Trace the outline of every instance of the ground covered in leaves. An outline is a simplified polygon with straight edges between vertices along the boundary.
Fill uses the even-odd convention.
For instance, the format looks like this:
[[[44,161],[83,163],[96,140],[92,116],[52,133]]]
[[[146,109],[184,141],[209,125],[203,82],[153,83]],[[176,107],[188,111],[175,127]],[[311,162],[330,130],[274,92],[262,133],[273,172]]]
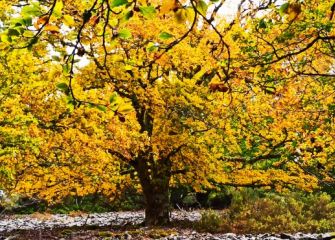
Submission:
[[[249,240],[264,239],[272,240],[279,239],[300,239],[320,239],[329,240],[335,238],[331,233],[315,234],[298,233],[294,234],[281,233],[273,234],[268,233],[262,234],[251,234],[239,235],[232,233],[225,233],[215,234],[196,231],[196,225],[201,217],[201,213],[197,211],[188,212],[184,211],[176,211],[172,213],[172,221],[169,227],[161,228],[149,228],[141,226],[145,215],[141,210],[137,212],[120,212],[93,214],[88,214],[76,213],[68,215],[62,214],[41,214],[37,213],[32,215],[18,216],[4,216],[0,223],[0,239],[14,240],[25,239],[23,240],[34,239],[94,239],[162,239],[171,240],[202,239],[207,240],[230,239],[230,240],[241,239]]]
[[[130,228],[96,227],[98,228],[90,227],[81,228],[75,227],[73,228],[45,229],[33,230],[18,230],[8,233],[3,233],[0,238],[1,239],[13,239],[17,240],[38,239],[60,239],[64,240],[71,239],[83,239],[87,240],[90,239],[94,240],[103,239],[134,239],[143,240],[147,239],[182,240],[192,239],[196,240],[200,239],[209,240],[217,240],[221,239],[234,240],[240,239],[245,240],[255,240],[259,239],[276,240],[282,239],[301,240],[315,240],[319,239],[326,240],[335,239],[335,235],[329,233],[325,234],[305,234],[301,233],[293,234],[288,234],[284,233],[280,234],[260,234],[254,235],[250,234],[242,235],[238,235],[231,233],[220,234],[200,233],[191,229],[175,228],[156,228],[134,227]]]

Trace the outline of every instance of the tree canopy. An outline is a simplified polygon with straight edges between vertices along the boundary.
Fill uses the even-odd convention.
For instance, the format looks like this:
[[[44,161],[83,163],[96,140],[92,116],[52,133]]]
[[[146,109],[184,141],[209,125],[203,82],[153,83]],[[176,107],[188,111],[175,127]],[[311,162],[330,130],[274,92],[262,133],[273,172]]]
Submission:
[[[0,133],[1,145],[0,186],[8,191],[55,202],[68,195],[83,195],[100,192],[114,199],[126,185],[136,185],[143,193],[147,201],[146,223],[150,225],[168,222],[169,186],[187,183],[197,191],[222,185],[265,187],[281,191],[286,188],[299,188],[310,191],[321,186],[334,184],[335,173],[334,148],[334,45],[335,34],[333,18],[335,3],[315,0],[297,1],[238,1],[236,13],[233,18],[225,17],[225,1],[192,0],[188,1],[160,0],[145,1],[109,0],[69,1],[65,0],[39,1],[28,0],[9,3],[1,0],[0,85]]]

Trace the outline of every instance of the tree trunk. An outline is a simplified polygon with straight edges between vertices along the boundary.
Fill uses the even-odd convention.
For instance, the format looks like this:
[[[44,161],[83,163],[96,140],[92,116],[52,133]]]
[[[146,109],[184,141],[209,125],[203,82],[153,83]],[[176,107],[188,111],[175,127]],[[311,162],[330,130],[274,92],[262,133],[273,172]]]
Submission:
[[[151,155],[148,156],[150,157],[138,159],[134,165],[133,165],[137,171],[145,199],[146,203],[145,216],[145,226],[157,226],[166,225],[169,221],[170,210],[169,191],[169,184],[171,176],[171,164],[169,159],[158,161],[154,163],[153,159],[150,159]],[[148,164],[150,161],[151,165]]]
[[[145,226],[157,226],[166,225],[170,221],[169,217],[170,217],[169,191],[169,181],[163,178],[155,181],[149,186],[143,186],[144,193],[146,202],[145,217]]]

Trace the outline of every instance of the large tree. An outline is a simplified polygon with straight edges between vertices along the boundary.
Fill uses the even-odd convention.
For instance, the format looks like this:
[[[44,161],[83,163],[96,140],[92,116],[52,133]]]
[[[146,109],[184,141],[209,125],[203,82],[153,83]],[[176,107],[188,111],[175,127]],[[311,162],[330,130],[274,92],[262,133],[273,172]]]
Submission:
[[[220,184],[239,186],[272,187],[278,190],[284,187],[296,187],[311,190],[322,184],[332,184],[334,180],[334,143],[333,117],[334,111],[332,74],[333,54],[332,4],[313,1],[280,3],[276,6],[276,1],[241,1],[234,20],[223,19],[222,1],[128,1],[124,0],[76,1],[20,1],[4,16],[1,49],[12,54],[25,54],[31,61],[9,55],[2,57],[17,62],[17,66],[31,66],[23,72],[27,81],[20,81],[21,91],[1,90],[3,95],[12,91],[5,99],[22,112],[14,114],[23,117],[19,119],[31,141],[24,146],[19,142],[2,156],[2,165],[6,167],[6,186],[13,191],[56,201],[69,194],[82,195],[100,192],[114,198],[126,184],[139,184],[146,199],[146,225],[163,224],[169,222],[169,186],[176,184],[188,184],[198,191]],[[2,65],[7,80],[23,74],[10,66]],[[15,124],[1,124],[2,140],[9,130],[18,129]],[[2,109],[1,115],[10,123],[16,121]],[[1,102],[4,110],[10,105]],[[31,121],[23,121],[28,115]]]

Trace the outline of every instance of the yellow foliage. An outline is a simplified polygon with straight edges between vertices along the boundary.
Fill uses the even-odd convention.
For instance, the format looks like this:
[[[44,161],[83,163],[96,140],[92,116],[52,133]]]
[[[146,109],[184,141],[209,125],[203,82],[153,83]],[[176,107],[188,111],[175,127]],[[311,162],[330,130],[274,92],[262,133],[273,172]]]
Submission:
[[[334,130],[334,87],[332,83],[334,59],[332,45],[334,29],[325,13],[331,4],[312,1],[310,6],[283,5],[279,8],[269,6],[268,12],[258,12],[250,6],[247,14],[240,13],[233,23],[224,21],[206,1],[197,1],[196,10],[190,1],[155,1],[132,2],[114,1],[94,1],[58,1],[60,14],[54,13],[50,18],[45,9],[51,9],[48,2],[27,1],[28,7],[22,9],[22,19],[1,32],[1,47],[7,51],[11,45],[23,48],[0,54],[0,91],[1,187],[7,190],[56,202],[69,195],[83,196],[94,193],[102,193],[112,198],[118,196],[125,185],[141,183],[144,194],[148,186],[154,190],[174,184],[188,184],[198,191],[213,187],[218,183],[240,186],[270,186],[281,192],[286,185],[311,191],[324,181],[333,181],[335,135]],[[21,34],[23,24],[29,31],[34,24],[37,31],[35,39]],[[8,12],[9,8],[0,1],[0,9]],[[204,18],[198,14],[206,10],[209,15]]]

